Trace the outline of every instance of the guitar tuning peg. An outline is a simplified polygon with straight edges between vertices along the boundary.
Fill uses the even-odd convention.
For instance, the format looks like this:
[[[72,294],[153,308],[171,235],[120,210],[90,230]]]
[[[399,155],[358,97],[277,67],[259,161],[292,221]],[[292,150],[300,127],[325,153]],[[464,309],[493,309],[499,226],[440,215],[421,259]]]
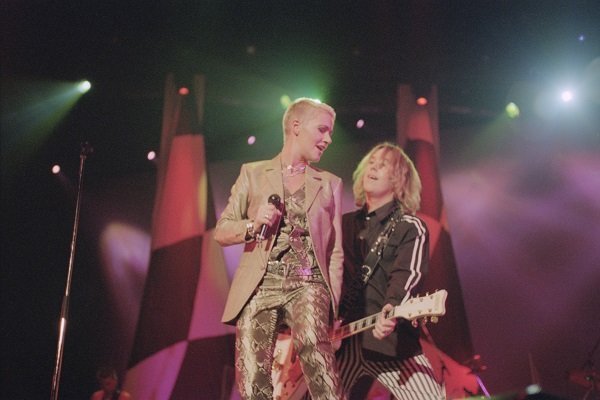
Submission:
[[[439,320],[437,316],[433,316],[431,317],[430,318],[430,322],[435,323],[433,324],[438,323]]]

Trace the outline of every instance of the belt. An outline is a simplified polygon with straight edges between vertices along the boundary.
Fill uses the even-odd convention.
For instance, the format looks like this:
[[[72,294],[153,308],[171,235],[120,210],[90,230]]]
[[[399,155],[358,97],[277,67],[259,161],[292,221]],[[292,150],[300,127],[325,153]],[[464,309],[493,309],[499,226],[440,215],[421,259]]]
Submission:
[[[315,267],[306,267],[301,265],[297,265],[289,264],[279,261],[269,261],[267,264],[267,272],[279,275],[286,276],[306,276],[321,275],[319,270]]]

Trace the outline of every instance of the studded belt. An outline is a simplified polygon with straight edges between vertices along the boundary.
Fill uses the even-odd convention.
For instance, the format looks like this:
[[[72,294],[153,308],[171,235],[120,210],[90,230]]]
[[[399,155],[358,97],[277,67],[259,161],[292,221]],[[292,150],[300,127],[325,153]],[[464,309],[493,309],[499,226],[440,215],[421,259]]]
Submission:
[[[289,264],[279,261],[269,261],[267,264],[267,272],[287,277],[295,276],[294,277],[307,276],[322,275],[317,267],[306,267],[301,265],[297,265]]]

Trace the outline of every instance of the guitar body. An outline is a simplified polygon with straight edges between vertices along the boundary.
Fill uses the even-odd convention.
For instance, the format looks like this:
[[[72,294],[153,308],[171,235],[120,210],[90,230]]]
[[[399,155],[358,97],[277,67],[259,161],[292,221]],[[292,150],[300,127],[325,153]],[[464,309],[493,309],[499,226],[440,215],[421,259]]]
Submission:
[[[272,374],[272,378],[274,390],[273,395],[273,400],[298,400],[302,399],[307,391],[307,388],[301,368],[299,360],[296,356],[292,341],[291,334],[287,333],[279,333],[275,347]]]
[[[272,372],[272,378],[274,389],[274,400],[298,400],[303,398],[307,391],[299,360],[296,356],[290,333],[280,333],[276,342]],[[392,309],[385,317],[389,319],[396,318],[403,318],[410,321],[431,318],[432,322],[436,321],[437,317],[445,314],[445,303],[447,296],[447,290],[439,290],[431,294],[419,297],[413,297]],[[339,349],[342,339],[349,337],[363,331],[373,328],[380,313],[375,314],[339,327],[335,324],[330,335],[335,350]]]

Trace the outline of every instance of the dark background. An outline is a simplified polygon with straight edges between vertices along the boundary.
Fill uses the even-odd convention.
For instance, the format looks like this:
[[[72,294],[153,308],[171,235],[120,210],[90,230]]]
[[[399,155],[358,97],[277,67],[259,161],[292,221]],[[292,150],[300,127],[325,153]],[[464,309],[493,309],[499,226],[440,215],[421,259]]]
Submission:
[[[267,138],[280,136],[280,96],[318,95],[338,110],[335,140],[352,153],[329,150],[322,165],[347,179],[363,149],[381,140],[395,140],[396,86],[405,82],[424,94],[432,84],[438,87],[439,99],[442,182],[474,344],[489,369],[482,375],[494,392],[520,390],[538,371],[544,386],[565,396],[579,396],[579,388],[569,384],[564,371],[581,367],[600,336],[599,255],[596,242],[599,235],[599,108],[600,4],[596,1],[360,1],[354,2],[140,1],[3,1],[2,6],[2,295],[2,398],[46,398],[49,394],[57,341],[56,333],[72,235],[80,144],[87,140],[95,147],[85,170],[84,221],[77,246],[73,292],[61,391],[64,398],[85,398],[95,389],[94,373],[98,365],[127,358],[128,347],[118,322],[98,256],[94,218],[123,218],[143,230],[150,230],[155,166],[145,158],[147,151],[159,148],[163,89],[167,72],[186,86],[197,72],[207,76],[204,134],[208,161],[226,189],[233,177],[218,175],[219,167],[272,156],[281,144]],[[59,118],[39,126],[31,124],[49,86],[88,78],[95,86]],[[558,90],[565,81],[579,86],[580,100],[573,114],[555,111],[540,114],[534,103],[539,92]],[[500,118],[508,100],[520,101],[522,117],[512,124]],[[64,178],[50,175],[51,164],[62,164]],[[245,139],[250,134],[257,135],[257,145],[248,148]],[[357,117],[368,121],[362,131],[354,127]]]

